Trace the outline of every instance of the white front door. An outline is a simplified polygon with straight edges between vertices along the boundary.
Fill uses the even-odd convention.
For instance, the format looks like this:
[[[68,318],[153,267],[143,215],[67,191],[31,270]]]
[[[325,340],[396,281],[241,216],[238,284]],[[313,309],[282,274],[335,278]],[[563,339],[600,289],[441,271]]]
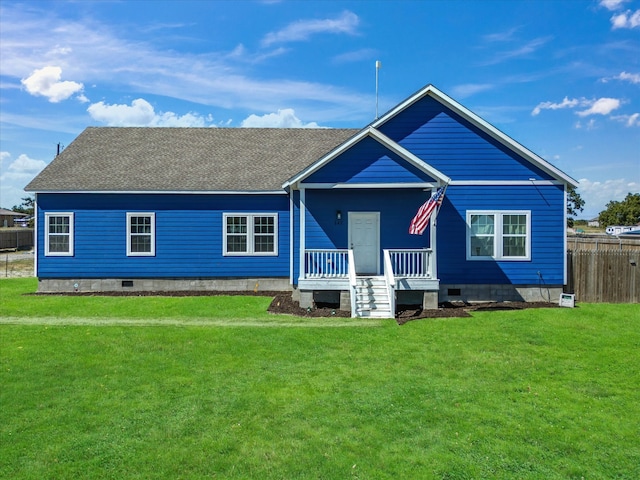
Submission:
[[[379,269],[380,222],[379,220],[380,216],[379,212],[348,212],[348,226],[349,246],[353,251],[357,274],[379,274]]]

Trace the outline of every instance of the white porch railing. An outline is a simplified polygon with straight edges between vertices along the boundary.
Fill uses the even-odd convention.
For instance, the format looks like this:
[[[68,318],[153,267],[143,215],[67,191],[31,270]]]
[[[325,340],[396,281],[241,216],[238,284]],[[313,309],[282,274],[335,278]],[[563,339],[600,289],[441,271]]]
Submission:
[[[353,261],[352,251],[345,249],[306,249],[305,254],[305,266],[303,279],[349,279],[351,273],[355,274],[355,265],[350,265],[350,253]],[[431,279],[436,277],[433,271],[433,251],[429,249],[384,249],[385,273],[389,270],[394,277]]]
[[[314,279],[321,278],[333,279],[338,278],[344,279],[349,277],[349,250],[345,249],[307,249],[305,252],[305,267],[304,278]]]
[[[391,269],[395,277],[416,278],[434,278],[432,254],[434,252],[430,249],[390,249],[385,251],[385,259],[388,252]],[[385,270],[388,267],[385,261]]]

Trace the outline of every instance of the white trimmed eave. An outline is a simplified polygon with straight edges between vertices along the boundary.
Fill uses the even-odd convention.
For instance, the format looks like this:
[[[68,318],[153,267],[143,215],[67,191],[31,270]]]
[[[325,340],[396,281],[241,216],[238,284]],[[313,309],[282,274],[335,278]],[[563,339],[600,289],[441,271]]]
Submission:
[[[431,97],[464,118],[472,124],[483,131],[506,147],[513,151],[558,180],[575,187],[579,185],[577,181],[519,143],[444,93],[432,85],[428,85],[404,101],[372,123],[370,127],[377,128],[385,123],[427,95]]]
[[[451,179],[438,170],[434,168],[391,139],[374,128],[370,126],[364,129],[356,135],[293,177],[283,184],[283,189],[287,190],[293,186],[298,188],[300,183],[352,147],[364,139],[370,137],[412,165],[436,180],[440,184],[445,184],[450,183]],[[330,189],[338,185],[343,188],[378,188],[370,184],[359,184],[355,186],[346,187],[350,184],[328,184]],[[418,187],[423,184],[402,184],[414,188]],[[434,184],[430,183],[425,183],[425,188],[429,188]],[[321,184],[310,184],[304,186],[315,185],[318,189]],[[390,184],[380,184],[383,185],[392,185]]]

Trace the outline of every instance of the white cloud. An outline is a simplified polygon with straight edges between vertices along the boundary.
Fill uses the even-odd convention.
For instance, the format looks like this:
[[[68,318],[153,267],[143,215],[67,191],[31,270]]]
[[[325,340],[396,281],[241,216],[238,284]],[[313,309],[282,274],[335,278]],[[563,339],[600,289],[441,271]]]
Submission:
[[[581,197],[585,202],[585,213],[590,212],[589,216],[594,216],[605,209],[607,203],[613,200],[622,201],[630,191],[631,193],[640,192],[640,184],[625,178],[602,180],[604,181],[593,181],[586,178],[579,179],[579,186],[577,190]]]
[[[589,107],[584,110],[576,112],[576,114],[582,117],[599,114],[600,115],[607,115],[621,106],[622,102],[618,99],[605,97],[591,100],[583,98],[579,99],[570,99],[566,96],[561,103],[556,103],[548,101],[539,103],[533,110],[531,113],[534,117],[542,112],[541,111],[546,109],[553,110],[568,108],[583,107]]]
[[[611,80],[627,81],[633,84],[640,84],[640,74],[635,74],[622,71],[619,75],[611,77],[602,78],[602,82],[606,83]]]
[[[332,19],[310,20],[301,20],[290,24],[281,30],[269,33],[262,39],[262,46],[269,46],[275,43],[281,43],[297,41],[307,41],[312,35],[321,33],[344,34],[355,34],[359,21],[359,17],[355,14],[349,11],[345,11],[339,17]]]
[[[596,127],[596,123],[595,119],[591,118],[584,124],[580,121],[576,121],[575,128],[578,129],[583,129],[583,128],[589,131],[594,130]]]
[[[279,109],[276,113],[272,113],[261,116],[253,114],[241,122],[241,127],[252,128],[320,128],[316,122],[304,123],[298,118],[297,118],[293,109]]]
[[[573,108],[581,104],[585,100],[571,99],[565,97],[562,102],[558,103],[554,103],[549,101],[539,103],[533,110],[531,114],[535,116],[539,114],[543,109],[548,109],[553,110],[567,108]]]
[[[622,7],[622,5],[628,1],[629,0],[600,0],[600,5],[606,8],[611,11],[613,11],[617,10]]]
[[[627,28],[631,29],[640,26],[640,10],[636,10],[635,12],[627,11],[611,17],[612,28],[615,29],[623,28]]]
[[[72,81],[61,81],[62,69],[56,66],[48,66],[33,71],[31,75],[21,81],[31,95],[38,96],[44,96],[48,98],[50,102],[57,103],[68,98],[83,89],[83,84]]]
[[[590,115],[607,115],[617,108],[619,108],[621,104],[620,100],[612,98],[600,98],[592,103],[590,107],[585,110],[577,112],[577,116],[578,115],[582,117]]]
[[[20,154],[16,160],[9,165],[8,171],[17,174],[25,174],[34,175],[38,173],[46,166],[46,162],[39,160],[29,158],[26,154]]]
[[[204,117],[198,114],[190,113],[180,116],[172,112],[156,113],[154,107],[146,100],[140,98],[132,101],[131,105],[119,104],[108,105],[101,101],[90,105],[87,110],[93,119],[103,123],[109,126],[136,126],[159,127],[206,127],[213,120],[210,116]]]
[[[494,65],[509,60],[529,55],[535,52],[551,40],[554,37],[549,36],[545,37],[541,37],[534,39],[523,45],[515,49],[497,53],[492,59],[480,64],[486,66]]]
[[[452,93],[454,97],[461,98],[465,98],[475,94],[490,90],[496,86],[493,84],[486,83],[484,84],[463,84],[452,87]]]
[[[45,161],[30,158],[25,154],[21,154],[11,163],[11,153],[4,151],[0,153],[0,201],[2,207],[7,208],[21,203],[21,198],[25,196],[23,189],[26,184],[38,174],[46,165]]]
[[[377,51],[373,49],[367,48],[357,50],[348,52],[336,56],[332,58],[333,63],[338,64],[343,64],[350,63],[359,62],[372,59],[377,55]]]
[[[620,115],[610,117],[614,120],[619,121],[623,123],[628,127],[640,126],[640,113],[635,113],[631,115]]]

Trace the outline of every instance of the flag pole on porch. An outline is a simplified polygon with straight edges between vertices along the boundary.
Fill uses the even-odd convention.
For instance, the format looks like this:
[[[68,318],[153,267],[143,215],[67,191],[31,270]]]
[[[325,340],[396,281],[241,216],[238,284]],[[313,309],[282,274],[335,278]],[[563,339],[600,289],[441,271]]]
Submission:
[[[411,222],[409,229],[409,233],[415,235],[422,235],[428,226],[431,216],[435,213],[434,219],[436,218],[442,205],[446,189],[447,189],[448,183],[437,189],[425,203],[421,206]]]

